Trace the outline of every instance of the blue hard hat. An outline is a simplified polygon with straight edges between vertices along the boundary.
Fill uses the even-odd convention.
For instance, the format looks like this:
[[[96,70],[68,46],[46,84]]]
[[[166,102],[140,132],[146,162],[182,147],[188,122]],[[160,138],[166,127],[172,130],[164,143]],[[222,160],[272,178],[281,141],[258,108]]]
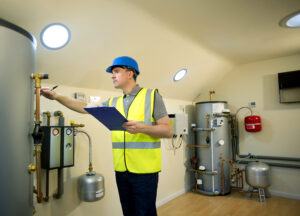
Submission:
[[[113,67],[120,66],[127,66],[131,67],[136,70],[137,74],[140,74],[137,62],[132,58],[127,56],[120,56],[122,57],[118,57],[114,59],[113,64],[106,69],[107,72],[112,73],[112,71]]]

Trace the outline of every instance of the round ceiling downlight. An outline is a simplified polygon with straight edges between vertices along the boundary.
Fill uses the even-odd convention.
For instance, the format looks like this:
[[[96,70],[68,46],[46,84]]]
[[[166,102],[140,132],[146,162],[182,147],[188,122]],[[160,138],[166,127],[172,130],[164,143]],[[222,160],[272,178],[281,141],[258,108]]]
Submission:
[[[182,69],[180,70],[174,75],[173,80],[174,81],[176,82],[179,81],[185,77],[187,73],[187,69]]]
[[[40,39],[42,44],[47,48],[57,50],[55,49],[60,49],[67,45],[70,40],[71,36],[70,30],[65,25],[58,23],[54,23],[45,27],[42,31],[40,35]]]
[[[284,27],[295,28],[300,27],[300,11],[299,11],[297,12],[296,12],[287,16],[281,20],[279,24],[280,24],[280,26]]]

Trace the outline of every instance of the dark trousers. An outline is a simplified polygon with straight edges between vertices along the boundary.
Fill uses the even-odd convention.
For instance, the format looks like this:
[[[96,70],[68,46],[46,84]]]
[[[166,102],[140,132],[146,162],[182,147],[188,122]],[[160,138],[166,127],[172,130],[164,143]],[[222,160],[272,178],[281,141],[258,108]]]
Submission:
[[[158,181],[158,173],[148,174],[136,174],[128,172],[116,172],[116,180],[120,198],[122,209],[124,216],[157,216],[156,207],[156,201]]]

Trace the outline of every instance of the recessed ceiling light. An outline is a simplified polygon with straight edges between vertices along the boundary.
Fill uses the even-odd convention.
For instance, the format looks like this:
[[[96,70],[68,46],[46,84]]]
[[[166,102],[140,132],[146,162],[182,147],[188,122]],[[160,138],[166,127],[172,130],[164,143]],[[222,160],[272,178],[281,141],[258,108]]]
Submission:
[[[41,42],[46,48],[51,49],[59,49],[65,46],[70,41],[71,33],[70,35],[70,30],[65,25],[58,23],[54,23],[45,27],[42,31],[40,35],[40,38]]]
[[[293,28],[300,27],[300,11],[298,11],[294,13],[287,16],[281,20],[279,24],[281,25],[279,26]]]
[[[179,70],[175,75],[174,74],[173,81],[175,81],[175,82],[180,80],[184,78],[184,77],[187,73],[187,69],[183,69]]]

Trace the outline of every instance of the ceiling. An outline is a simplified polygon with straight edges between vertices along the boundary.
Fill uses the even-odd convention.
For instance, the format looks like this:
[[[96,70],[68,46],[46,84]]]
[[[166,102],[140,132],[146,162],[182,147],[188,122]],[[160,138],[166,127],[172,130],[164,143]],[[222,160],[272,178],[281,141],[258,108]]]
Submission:
[[[300,53],[300,29],[279,28],[279,21],[286,16],[292,13],[300,10],[300,0],[220,0],[189,0],[185,1],[181,0],[130,0],[138,5],[161,21],[167,23],[170,28],[174,28],[179,32],[186,34],[186,36],[211,49],[225,57],[237,63],[245,63],[278,57],[291,55]]]
[[[0,0],[0,17],[26,29],[36,37],[38,42],[37,53],[37,72],[50,74],[50,83],[61,84],[80,87],[114,90],[109,74],[105,73],[105,68],[110,65],[115,57],[125,55],[134,57],[139,63],[141,74],[137,82],[144,87],[158,88],[164,97],[187,100],[191,100],[212,84],[219,81],[237,65],[284,56],[300,54],[300,28],[296,29],[282,28],[278,24],[281,19],[291,13],[300,10],[300,0],[294,0],[204,0],[61,0],[44,1],[36,0]],[[70,43],[62,49],[54,51],[45,49],[39,41],[39,35],[44,26],[54,22],[59,22],[69,26],[72,35]],[[188,75],[182,81],[175,83],[172,80],[174,73],[184,67],[188,69]]]

